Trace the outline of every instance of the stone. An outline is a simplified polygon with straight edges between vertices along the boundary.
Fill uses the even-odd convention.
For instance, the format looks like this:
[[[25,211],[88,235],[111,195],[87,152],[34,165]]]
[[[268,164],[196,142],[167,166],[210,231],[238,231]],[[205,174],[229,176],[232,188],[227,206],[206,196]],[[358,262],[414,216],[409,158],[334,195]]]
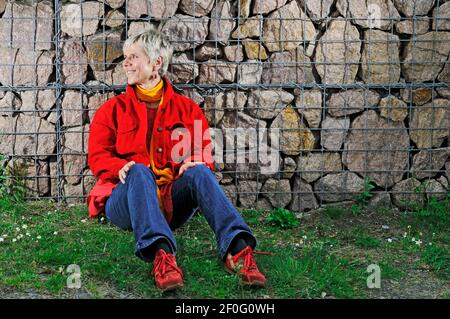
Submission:
[[[208,122],[211,126],[216,126],[222,119],[225,113],[224,109],[223,108],[224,103],[225,95],[224,93],[219,93],[218,95],[214,96],[215,95],[207,96],[206,96],[204,105],[203,112]]]
[[[269,13],[274,10],[278,9],[286,4],[287,0],[255,0],[254,2],[253,9],[252,11],[254,15],[259,14],[265,14]]]
[[[63,135],[63,145],[69,152],[73,152],[82,154],[82,153],[86,154],[88,150],[89,126],[88,124],[83,126],[73,127],[64,130]]]
[[[279,84],[302,83],[306,84],[315,82],[315,80],[312,71],[312,67],[313,63],[304,53],[302,48],[298,48],[294,50],[283,52],[278,52],[271,54],[269,60],[264,62],[263,65],[262,82],[265,84]]]
[[[414,105],[423,105],[430,101],[431,100],[433,96],[433,92],[431,89],[423,88],[419,88],[417,89],[401,89],[400,93],[404,102],[413,104]]]
[[[17,85],[32,86],[46,86],[50,79],[53,69],[53,62],[55,55],[55,51],[31,51],[23,49],[18,49],[0,48],[0,82],[4,85],[19,86]]]
[[[293,101],[294,97],[293,95],[283,90],[251,90],[249,94],[246,112],[253,117],[260,119],[273,119],[278,115],[280,111]]]
[[[393,0],[394,3],[396,8],[407,17],[419,16],[423,15],[427,15],[436,2],[435,0]]]
[[[304,155],[299,156],[297,162],[297,176],[301,177],[305,181],[309,183],[313,182],[320,178],[320,177],[330,173],[340,173],[343,169],[340,154],[335,152],[311,152]]]
[[[296,110],[289,105],[282,110],[273,121],[271,125],[270,130],[279,129],[279,147],[280,151],[287,155],[299,155],[303,151],[311,150],[314,148],[315,140],[314,136],[311,131],[307,128],[305,124],[300,121],[300,117]]]
[[[262,185],[262,183],[254,181],[239,180],[237,187],[237,192],[239,196],[240,207],[245,208],[255,208],[256,201],[260,190]]]
[[[450,105],[448,100],[444,99],[436,99],[432,102],[421,106],[416,106],[413,111],[410,127],[410,136],[412,141],[416,144],[418,148],[425,148],[440,147],[443,141],[449,136],[450,118]]]
[[[353,23],[365,28],[375,28],[383,30],[390,30],[394,22],[400,20],[401,18],[396,8],[390,0],[370,0],[363,2],[359,0],[337,0],[336,6],[341,15],[346,18],[350,18]]]
[[[0,3],[0,10],[3,5],[4,13],[0,21],[0,47],[29,50],[51,50],[53,46],[53,19],[54,15],[52,2],[48,1],[35,1],[32,5],[24,2],[14,1],[8,1],[5,8],[5,2]]]
[[[350,118],[335,118],[328,116],[322,121],[322,128],[320,132],[321,140],[321,144],[325,149],[338,151],[340,150],[348,131],[350,124]]]
[[[450,50],[450,32],[436,32],[432,31],[425,34],[419,35],[407,44],[404,50],[404,62],[402,65],[402,72],[407,82],[422,82],[435,80],[447,60]]]
[[[56,100],[56,90],[51,90],[28,91],[22,91],[20,95],[21,101],[22,101],[20,109],[22,113],[28,111],[33,112],[39,111],[36,113],[41,117],[46,117],[55,104]]]
[[[367,206],[370,208],[389,208],[392,206],[389,192],[378,192],[380,193],[375,193],[374,195],[369,201]]]
[[[14,154],[14,144],[15,138],[14,134],[17,120],[17,117],[12,117],[12,113],[9,117],[0,116],[0,154],[6,155],[10,155]]]
[[[313,128],[319,128],[321,120],[322,108],[322,94],[320,90],[309,90],[305,91],[301,91],[301,93],[295,97],[295,104],[301,116],[307,121],[308,127]]]
[[[273,207],[278,208],[283,208],[287,206],[291,202],[292,198],[291,187],[288,179],[283,179],[279,180],[271,178],[266,181],[261,189],[261,194],[269,200]]]
[[[321,22],[329,16],[331,7],[333,5],[334,1],[335,0],[300,0],[300,6],[301,8],[305,8],[306,6],[306,10],[311,20],[317,23]]]
[[[152,23],[141,21],[134,21],[129,24],[128,35],[128,37],[139,34],[140,33],[153,27],[156,29],[158,29]]]
[[[21,109],[22,103],[21,99],[18,98],[13,92],[9,91],[5,93],[1,92],[0,95],[0,116],[12,116],[14,112],[14,111],[19,110]]]
[[[55,126],[47,121],[37,116],[30,116],[21,114],[17,117],[16,132],[16,138],[14,148],[15,156],[32,155],[36,155],[37,158],[44,160],[53,154],[56,146],[56,137]]]
[[[413,209],[417,205],[423,205],[424,201],[424,195],[417,191],[421,184],[417,179],[413,178],[409,178],[399,182],[395,185],[393,187],[391,191],[391,195],[393,204],[402,209],[408,209],[406,210]]]
[[[212,59],[217,59],[221,57],[222,53],[220,47],[217,47],[213,45],[207,44],[200,46],[199,48],[195,50],[195,61],[199,61],[201,62],[206,61]]]
[[[447,179],[443,176],[439,176],[441,177],[437,178],[437,181],[443,186],[444,186],[445,189],[448,189],[449,185],[449,183]]]
[[[87,110],[88,101],[87,94],[83,93],[73,90],[67,90],[64,95],[61,106],[62,110],[62,116],[63,122],[65,127],[76,126],[82,125],[85,119],[85,114]]]
[[[86,1],[78,4],[72,3],[63,5],[61,13],[61,31],[72,37],[78,38],[84,36],[89,36],[94,34],[97,30],[100,21],[104,14],[104,5],[96,1]]]
[[[385,118],[390,119],[393,121],[404,121],[408,115],[408,109],[407,104],[403,101],[392,95],[383,98],[380,102],[379,107],[380,111],[380,115]]]
[[[95,79],[108,85],[125,85],[127,82],[127,77],[125,72],[123,69],[121,64],[115,64],[117,65],[113,68],[109,70],[97,70],[99,71],[94,70],[94,73]]]
[[[250,13],[250,7],[252,0],[238,0],[239,2],[239,17],[244,19],[249,17]]]
[[[244,58],[243,49],[241,44],[237,44],[239,45],[233,45],[224,47],[224,54],[228,61],[235,62],[242,62]]]
[[[401,70],[399,53],[400,47],[400,42],[399,37],[388,32],[384,32],[379,30],[366,30],[364,33],[364,41],[361,62],[361,77],[365,83],[378,84],[397,83],[400,78],[400,74]]]
[[[450,30],[450,22],[449,18],[450,14],[450,2],[446,2],[441,5],[433,10],[433,22],[432,29],[441,31],[446,30]]]
[[[112,10],[114,11],[110,11],[107,15],[104,22],[101,24],[111,28],[115,28],[120,26],[124,24],[125,19],[125,15],[123,14],[118,10]]]
[[[82,154],[80,153],[76,154],[66,150],[62,155],[63,170],[64,178],[68,184],[73,185],[80,183],[84,169],[87,165],[87,155]]]
[[[240,111],[230,111],[225,113],[219,126],[222,129],[231,129],[230,134],[238,132],[233,132],[236,128],[240,130],[250,130],[265,129],[267,125],[265,121],[255,119],[248,115]],[[233,145],[232,141],[235,139],[232,136],[228,137],[226,131],[224,131],[226,141],[228,141],[226,145]],[[246,141],[246,146],[248,146],[249,141]]]
[[[83,47],[81,41],[71,38],[62,40],[61,60],[62,68],[62,73],[61,77],[64,84],[81,84],[85,82],[87,78],[87,66],[88,60],[86,52]]]
[[[264,212],[270,212],[273,208],[273,207],[268,199],[264,198],[258,198],[257,202],[256,203],[256,209],[259,209],[263,211]]]
[[[446,160],[450,157],[450,146],[445,148],[431,149],[426,149],[422,150],[414,156],[411,169],[411,172],[414,178],[419,179],[423,179],[427,177],[434,177],[440,173],[444,172],[444,168]]]
[[[332,21],[323,36],[319,39],[316,50],[316,55],[315,59],[317,71],[322,80],[322,83],[331,84],[349,84],[354,83],[357,74],[361,56],[360,50],[361,46],[358,29],[349,22],[341,18]]]
[[[198,64],[193,61],[189,60],[186,54],[182,53],[183,54],[175,54],[172,58],[170,66],[169,64],[168,76],[172,83],[187,83],[196,78],[199,73],[199,69]]]
[[[172,17],[161,24],[160,27],[161,32],[167,35],[173,47],[174,51],[183,51],[194,48],[204,43],[208,34],[208,28],[209,18],[207,17],[195,18],[187,15],[177,14]]]
[[[447,188],[444,187],[439,181],[432,179],[433,180],[428,180],[424,182],[425,186],[425,192],[428,199],[434,198],[439,201],[443,201],[447,199],[448,199],[448,193]]]
[[[108,100],[114,97],[114,93],[110,92],[109,93],[105,92],[106,93],[96,93],[92,95],[88,96],[88,107],[87,105],[88,111],[89,123],[92,123],[95,114],[99,107],[100,107]]]
[[[450,99],[450,89],[444,88],[438,88],[436,89],[439,96],[440,96],[447,99]],[[428,99],[427,103],[429,101]],[[430,98],[431,100],[431,97]]]
[[[174,15],[178,7],[180,0],[149,1],[147,0],[134,0],[132,1],[128,1],[128,5],[127,9],[129,17],[133,19],[139,18],[143,15],[147,15],[151,17],[159,20],[171,17]]]
[[[295,160],[291,157],[285,157],[282,161],[281,168],[282,166],[281,177],[283,179],[290,179],[295,173],[297,166]]]
[[[258,16],[251,17],[245,20],[239,20],[238,23],[240,23],[236,29],[230,36],[234,39],[243,39],[247,38],[258,37],[262,34],[263,30],[263,23],[264,17],[261,15],[256,15]]]
[[[179,8],[185,13],[189,15],[197,17],[206,16],[210,13],[214,5],[215,0],[181,0],[179,4]]]
[[[297,1],[291,1],[291,2],[280,8],[272,13],[264,20],[263,27],[263,41],[265,45],[270,52],[281,51],[287,51],[295,49],[300,44],[314,40],[316,35],[316,31],[314,26],[307,16],[298,6]]]
[[[304,212],[309,210],[314,209],[319,207],[319,205],[313,191],[312,186],[305,182],[300,178],[296,176],[293,186],[292,191],[293,189],[292,196],[292,202],[289,209],[293,212]]]
[[[213,9],[210,16],[211,18],[209,29],[208,39],[214,41],[218,42],[224,45],[228,43],[229,38],[232,31],[235,27],[235,22],[231,10],[232,6],[230,1],[226,0],[220,0],[216,1],[216,5]]]
[[[245,40],[247,41],[244,41],[244,48],[248,59],[265,60],[268,58],[265,48],[261,44],[261,43],[255,40],[253,41],[249,40]]]
[[[96,71],[106,70],[115,64],[112,62],[123,55],[122,49],[121,34],[115,31],[106,31],[106,32],[98,34],[88,37],[85,42],[89,63],[92,69]]]
[[[364,190],[364,180],[354,173],[353,172],[345,171],[345,172],[334,174],[329,174],[319,179],[314,185],[314,193],[321,201],[326,202],[337,202],[351,200],[355,200],[358,195]]]
[[[221,186],[224,192],[233,205],[233,206],[237,206],[237,201],[238,197],[237,188],[235,185],[225,185]]]
[[[199,105],[205,101],[204,97],[196,90],[194,89],[184,89],[182,94],[193,100],[196,103]]]
[[[417,17],[413,19],[415,20],[405,20],[398,22],[395,24],[395,28],[398,33],[409,35],[418,35],[427,33],[429,31],[430,23],[429,18],[427,17]]]
[[[120,8],[125,2],[125,0],[105,0],[105,3],[111,7],[111,8],[116,9]]]
[[[243,63],[237,65],[237,83],[242,85],[246,85],[259,84],[261,80],[263,69],[261,62],[256,60],[248,60]]]
[[[346,116],[351,114],[358,113],[365,109],[371,108],[377,105],[380,100],[380,96],[377,92],[363,89],[351,89],[349,90],[344,90],[340,92],[332,94],[329,100],[327,109],[329,114],[334,117],[339,117]]]
[[[409,139],[408,132],[403,122],[395,122],[382,118],[374,110],[368,110],[363,113],[352,122],[351,129],[345,140],[342,162],[350,171],[359,173],[364,176],[370,177],[379,187],[390,187],[401,180],[404,173],[408,165]]]
[[[447,62],[449,62],[448,59],[445,63],[444,67],[440,73],[439,74],[437,79],[442,82],[450,82],[450,63]]]
[[[234,91],[227,91],[224,95],[223,104],[222,104],[224,109],[229,111],[234,110],[243,111],[247,101],[247,95],[245,92],[232,90]]]
[[[5,11],[6,5],[6,0],[0,0],[0,14],[4,14],[2,13]]]
[[[210,60],[200,65],[200,69],[199,74],[198,83],[205,84],[217,84],[225,82],[231,82],[231,83],[235,81],[236,73],[236,64],[232,63],[229,63],[221,61]]]
[[[23,177],[24,186],[25,190],[25,196],[30,197],[37,197],[44,196],[50,192],[49,166],[47,162],[45,161],[23,158],[16,158],[10,161],[7,165],[11,175],[18,177]]]

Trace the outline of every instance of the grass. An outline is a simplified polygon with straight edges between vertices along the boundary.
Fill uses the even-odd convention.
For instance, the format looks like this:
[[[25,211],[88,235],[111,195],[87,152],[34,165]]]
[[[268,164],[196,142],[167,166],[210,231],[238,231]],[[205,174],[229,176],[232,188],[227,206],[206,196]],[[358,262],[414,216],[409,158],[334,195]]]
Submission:
[[[134,245],[132,233],[120,230],[108,223],[87,219],[87,208],[83,206],[65,207],[46,201],[24,203],[6,195],[0,198],[0,241],[0,294],[4,290],[24,291],[29,289],[56,297],[70,297],[74,290],[67,289],[67,280],[71,274],[66,271],[71,264],[80,265],[82,289],[90,298],[98,298],[128,296],[154,298],[320,298],[325,295],[334,298],[361,298],[377,296],[366,285],[367,267],[374,263],[380,266],[383,283],[401,281],[407,286],[411,273],[420,273],[419,282],[427,282],[431,279],[436,280],[435,290],[429,292],[432,296],[448,298],[449,262],[449,250],[448,231],[443,223],[448,217],[443,213],[446,203],[434,201],[428,206],[428,213],[423,209],[412,212],[386,211],[379,213],[364,209],[356,215],[351,210],[340,207],[329,207],[322,213],[315,213],[298,221],[293,213],[281,208],[270,212],[253,209],[245,210],[241,212],[258,239],[258,250],[273,252],[271,256],[257,256],[258,266],[267,275],[268,285],[260,290],[242,286],[237,277],[224,272],[218,257],[213,234],[206,220],[199,214],[175,233],[178,245],[178,263],[185,274],[185,286],[177,291],[163,294],[154,287],[149,265],[137,259],[133,253]],[[385,230],[379,226],[386,224],[390,225]]]

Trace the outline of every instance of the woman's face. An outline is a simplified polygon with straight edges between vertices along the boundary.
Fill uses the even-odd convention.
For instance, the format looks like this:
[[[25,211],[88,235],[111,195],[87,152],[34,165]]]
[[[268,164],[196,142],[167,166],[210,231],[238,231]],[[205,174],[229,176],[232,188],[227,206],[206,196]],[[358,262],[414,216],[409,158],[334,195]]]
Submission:
[[[140,44],[135,43],[130,46],[124,50],[124,56],[123,67],[126,74],[129,85],[137,84],[144,85],[154,80],[159,78],[157,63],[152,63],[149,57]]]

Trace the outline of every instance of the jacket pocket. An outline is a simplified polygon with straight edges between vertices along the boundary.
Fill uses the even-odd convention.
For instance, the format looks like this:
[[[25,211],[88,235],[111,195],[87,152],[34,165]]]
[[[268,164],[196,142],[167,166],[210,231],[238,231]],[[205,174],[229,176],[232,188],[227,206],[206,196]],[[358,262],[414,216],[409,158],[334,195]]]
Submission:
[[[137,152],[136,151],[138,146],[137,140],[138,126],[129,127],[118,129],[116,137],[116,150],[119,155],[125,155]]]

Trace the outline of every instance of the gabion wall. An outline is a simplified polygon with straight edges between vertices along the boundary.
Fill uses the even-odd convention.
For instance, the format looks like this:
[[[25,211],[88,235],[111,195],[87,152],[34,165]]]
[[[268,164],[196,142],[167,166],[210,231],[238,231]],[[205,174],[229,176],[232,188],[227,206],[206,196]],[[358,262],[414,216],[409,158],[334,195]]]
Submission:
[[[446,199],[449,179],[450,65],[450,2],[434,0],[266,0],[198,0],[10,1],[0,0],[0,153],[7,156],[2,164],[15,173],[26,177],[27,198],[51,198],[59,201],[82,202],[95,182],[87,164],[87,145],[90,123],[97,108],[111,97],[124,91],[126,78],[121,68],[123,42],[130,35],[152,25],[169,35],[175,49],[169,76],[179,91],[195,100],[203,109],[213,130],[220,133],[229,129],[280,129],[278,151],[272,154],[280,165],[271,174],[260,170],[267,158],[258,158],[256,162],[223,161],[216,164],[216,175],[231,200],[239,207],[268,209],[283,207],[299,212],[317,208],[325,204],[353,200],[364,188],[364,178],[369,177],[375,187],[371,205],[406,207],[405,201],[423,202],[428,195]],[[247,160],[255,150],[251,144],[241,150]],[[257,150],[261,144],[272,144],[269,139],[257,143]],[[224,149],[219,156],[231,152]]]

